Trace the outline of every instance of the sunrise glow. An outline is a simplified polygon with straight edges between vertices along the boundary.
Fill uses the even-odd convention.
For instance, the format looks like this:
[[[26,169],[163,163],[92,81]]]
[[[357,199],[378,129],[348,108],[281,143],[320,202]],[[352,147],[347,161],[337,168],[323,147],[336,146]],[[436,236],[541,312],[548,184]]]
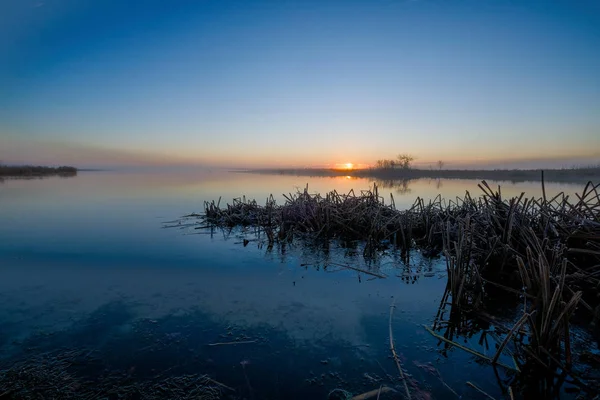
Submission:
[[[435,1],[313,2],[234,2],[236,7],[220,2],[141,2],[145,11],[140,13],[135,2],[61,1],[9,2],[23,5],[0,8],[0,21],[19,21],[9,25],[0,23],[6,43],[0,40],[0,105],[0,160],[6,164],[65,164],[90,168],[129,166],[181,166],[223,168],[325,167],[347,171],[363,170],[381,160],[395,160],[400,153],[415,156],[414,168],[436,169],[440,160],[446,168],[500,168],[563,167],[598,164],[600,144],[598,106],[600,99],[600,45],[600,13],[594,2]]]

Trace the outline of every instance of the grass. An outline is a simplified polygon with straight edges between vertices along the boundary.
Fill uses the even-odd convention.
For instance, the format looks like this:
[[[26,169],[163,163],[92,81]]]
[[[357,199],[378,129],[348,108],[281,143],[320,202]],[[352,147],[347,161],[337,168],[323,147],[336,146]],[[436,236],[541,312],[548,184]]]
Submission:
[[[596,295],[600,289],[600,187],[589,182],[573,199],[562,193],[548,200],[544,190],[541,198],[520,196],[504,199],[500,187],[493,189],[484,181],[479,185],[482,194],[474,198],[468,191],[463,198],[447,201],[440,197],[428,202],[418,198],[408,210],[397,210],[392,196],[387,203],[379,194],[377,186],[367,191],[343,193],[311,194],[307,189],[285,195],[285,203],[279,206],[271,195],[264,206],[241,197],[221,208],[220,201],[205,202],[204,213],[186,216],[199,219],[197,228],[216,227],[231,229],[237,226],[255,226],[257,237],[269,246],[307,239],[359,240],[364,242],[364,256],[369,257],[392,244],[402,255],[407,264],[411,249],[418,249],[426,256],[444,255],[447,265],[447,289],[431,331],[453,346],[453,338],[459,332],[474,331],[472,316],[486,315],[486,303],[519,294],[523,302],[514,324],[490,335],[496,343],[497,351],[493,357],[485,357],[486,363],[506,365],[499,361],[502,354],[509,354],[515,370],[528,369],[531,364],[551,375],[557,372],[572,373],[573,355],[571,340],[572,317],[577,311],[590,325],[600,317],[600,298]],[[434,331],[446,330],[442,337]]]

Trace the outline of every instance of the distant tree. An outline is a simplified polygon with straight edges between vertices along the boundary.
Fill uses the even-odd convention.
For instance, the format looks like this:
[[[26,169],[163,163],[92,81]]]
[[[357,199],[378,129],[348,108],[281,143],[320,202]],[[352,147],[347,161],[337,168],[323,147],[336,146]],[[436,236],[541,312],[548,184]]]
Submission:
[[[441,160],[439,160],[438,162],[437,160],[437,165],[440,171],[441,169],[442,171],[442,167],[443,168],[445,163]]]
[[[391,169],[393,166],[392,161],[387,159],[381,160],[382,162],[382,168],[385,169]]]
[[[414,161],[414,157],[408,154],[401,154],[397,156],[397,165],[402,169],[410,169],[412,161]]]
[[[404,169],[408,169],[411,167],[411,163],[415,158],[407,154],[401,154],[395,159],[383,159],[377,160],[375,164],[377,169],[394,169],[399,168]]]

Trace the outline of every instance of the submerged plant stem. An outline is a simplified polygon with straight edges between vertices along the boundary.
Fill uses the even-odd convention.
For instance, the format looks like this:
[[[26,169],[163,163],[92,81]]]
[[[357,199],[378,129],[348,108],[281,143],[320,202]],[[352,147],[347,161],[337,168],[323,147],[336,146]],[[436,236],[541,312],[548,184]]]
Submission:
[[[395,298],[390,306],[389,321],[389,328],[390,348],[393,357],[399,371],[400,377],[403,382],[405,390],[406,395],[409,400],[411,399],[411,397],[407,382],[398,356],[396,352],[393,337],[393,333],[392,324],[393,312],[395,308]]]

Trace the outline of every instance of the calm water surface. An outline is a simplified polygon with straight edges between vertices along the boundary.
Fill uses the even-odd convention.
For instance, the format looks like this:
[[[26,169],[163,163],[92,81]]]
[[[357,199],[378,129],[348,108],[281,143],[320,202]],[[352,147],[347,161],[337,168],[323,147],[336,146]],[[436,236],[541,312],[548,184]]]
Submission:
[[[163,224],[191,212],[203,212],[203,202],[221,197],[223,204],[243,195],[261,202],[270,194],[283,201],[282,195],[307,186],[311,192],[365,190],[374,183],[369,180],[257,175],[205,171],[177,173],[82,172],[76,177],[33,180],[5,180],[0,186],[0,360],[6,362],[62,347],[90,349],[110,369],[128,371],[138,380],[148,379],[159,371],[170,374],[205,373],[236,389],[241,399],[324,399],[337,387],[355,395],[387,385],[401,390],[396,367],[390,356],[388,323],[390,304],[395,301],[393,334],[403,364],[409,375],[414,398],[452,398],[451,388],[464,398],[482,398],[464,382],[472,381],[496,398],[503,398],[502,385],[512,378],[508,372],[480,365],[474,357],[457,349],[446,351],[421,325],[432,325],[446,283],[444,260],[423,260],[416,253],[407,266],[391,251],[375,261],[365,260],[359,250],[333,244],[328,248],[295,246],[268,250],[253,243],[243,247],[240,233],[211,235],[191,229],[164,229]],[[448,198],[463,196],[466,190],[478,195],[477,181],[442,181],[420,180],[407,183],[379,183],[380,193],[387,201],[392,193],[397,207],[409,207],[418,195],[429,200],[440,194]],[[365,268],[376,267],[389,278],[380,279],[348,270],[322,269],[327,260]],[[502,182],[502,191],[507,197],[525,191],[528,195],[541,196],[540,184]],[[548,194],[581,191],[581,185],[547,184]],[[243,339],[245,344],[209,346]],[[477,347],[478,338],[462,339]],[[397,393],[384,398],[402,398]]]

